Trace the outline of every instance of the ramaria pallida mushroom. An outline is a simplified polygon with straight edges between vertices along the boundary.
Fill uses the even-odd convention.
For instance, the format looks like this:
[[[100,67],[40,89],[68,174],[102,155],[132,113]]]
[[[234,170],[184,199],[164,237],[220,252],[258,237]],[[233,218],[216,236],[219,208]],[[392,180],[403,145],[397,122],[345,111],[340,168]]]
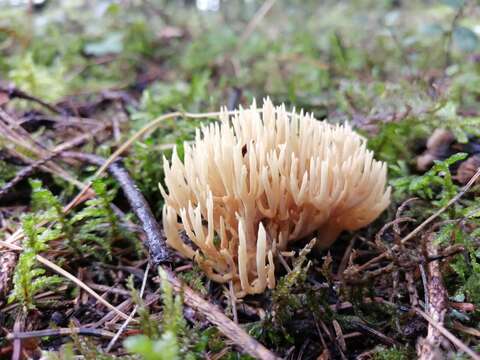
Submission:
[[[276,252],[285,250],[290,242],[317,234],[317,244],[324,248],[329,247],[343,230],[356,230],[372,222],[389,205],[391,188],[386,189],[386,164],[375,160],[372,152],[366,148],[366,141],[347,125],[331,125],[308,114],[287,112],[284,106],[274,107],[270,100],[266,100],[262,109],[257,109],[255,103],[248,109],[241,109],[232,115],[224,111],[220,123],[211,123],[198,130],[193,144],[184,144],[184,162],[174,150],[171,163],[164,159],[165,182],[168,192],[161,188],[166,203],[163,210],[163,223],[168,244],[182,255],[195,261],[212,280],[219,282],[233,281],[238,296],[263,292],[267,286],[272,289],[275,285],[274,258]],[[181,235],[183,231],[191,241]]]

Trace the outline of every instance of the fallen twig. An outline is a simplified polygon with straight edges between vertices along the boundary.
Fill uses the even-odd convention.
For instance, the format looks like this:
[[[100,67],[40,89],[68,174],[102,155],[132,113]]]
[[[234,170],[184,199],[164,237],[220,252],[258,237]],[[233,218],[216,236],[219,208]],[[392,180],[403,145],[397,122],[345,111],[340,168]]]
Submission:
[[[422,310],[418,308],[415,308],[415,311],[431,324],[434,327],[444,336],[450,341],[459,349],[469,355],[472,359],[476,360],[480,360],[480,355],[472,350],[459,339],[456,337],[442,325],[433,319],[427,314]]]
[[[453,321],[453,328],[464,333],[480,338],[480,330],[479,330],[475,328],[468,327],[462,324],[458,321]]]
[[[163,267],[167,275],[167,278],[177,292],[182,292],[185,302],[188,306],[204,315],[208,321],[214,325],[227,337],[231,340],[243,351],[256,358],[264,360],[278,359],[275,355],[256,340],[247,334],[241,327],[226,316],[217,306],[210,303],[205,300],[197,293],[189,287],[182,283],[176,276],[174,272],[167,268]]]
[[[0,199],[13,189],[18,183],[33,173],[40,167],[54,158],[58,156],[58,153],[53,153],[44,158],[34,162],[28,166],[25,167],[16,174],[15,177],[6,184],[0,189]]]
[[[367,335],[375,337],[381,341],[383,343],[390,346],[397,346],[401,345],[398,342],[391,338],[374,329],[362,322],[358,321],[353,321],[351,322],[357,329],[357,330]]]
[[[0,92],[4,92],[8,95],[10,99],[17,98],[34,102],[57,114],[62,114],[61,110],[54,106],[49,104],[42,100],[19,89],[13,85],[9,85],[11,86],[4,87],[0,87]]]
[[[67,150],[80,145],[91,138],[95,137],[95,136],[99,131],[103,130],[106,126],[98,126],[90,132],[81,135],[65,142],[58,146],[48,155],[42,159],[34,162],[17,173],[16,176],[0,189],[0,199],[4,196],[19,182],[33,173],[37,169],[46,163],[58,156],[60,152]]]
[[[262,5],[247,25],[238,42],[237,49],[240,49],[256,28],[260,23],[265,16],[271,9],[277,0],[266,0]]]
[[[48,329],[24,332],[16,331],[7,335],[5,339],[9,340],[24,339],[41,337],[50,336],[67,336],[75,334],[79,335],[88,336],[95,336],[109,338],[113,338],[115,334],[109,331],[101,329],[89,328],[85,328],[81,327],[79,328],[66,328]]]
[[[45,158],[52,154],[50,150],[36,140],[22,127],[18,123],[14,118],[0,107],[0,138],[4,139],[9,146],[6,147],[7,152],[27,163],[32,164],[36,160],[31,158],[31,154],[35,154],[35,158]],[[61,177],[68,182],[82,189],[85,185],[68,172],[58,165],[54,163],[47,163],[41,166],[42,169]]]
[[[128,291],[120,288],[98,284],[91,282],[87,282],[86,284],[93,289],[108,293],[131,297],[131,292]]]
[[[170,253],[165,243],[165,239],[161,234],[160,228],[149,206],[146,207],[147,202],[141,193],[136,187],[127,171],[116,161],[109,165],[108,170],[113,177],[118,181],[128,199],[133,211],[139,219],[145,233],[150,234],[147,238],[147,247],[153,264],[157,265],[166,261],[169,257]],[[73,152],[63,152],[62,156],[74,158],[88,162],[99,166],[103,166],[106,160],[96,155]]]

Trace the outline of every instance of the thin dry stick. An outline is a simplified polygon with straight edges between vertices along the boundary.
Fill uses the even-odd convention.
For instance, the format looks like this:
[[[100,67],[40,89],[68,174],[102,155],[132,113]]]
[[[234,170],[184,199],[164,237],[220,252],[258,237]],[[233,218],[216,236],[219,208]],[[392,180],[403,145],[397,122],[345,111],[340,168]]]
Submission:
[[[409,296],[410,304],[414,307],[418,306],[419,302],[418,292],[417,291],[415,279],[413,273],[407,270],[404,274],[407,285],[407,288]]]
[[[131,292],[128,291],[121,288],[117,288],[113,286],[109,286],[98,284],[91,282],[87,282],[86,284],[93,289],[101,291],[107,293],[116,294],[129,297],[131,296]]]
[[[107,352],[109,352],[123,332],[135,315],[136,312],[138,308],[138,304],[136,304],[133,309],[129,316],[121,326],[115,335],[111,340],[105,350]],[[150,264],[148,262],[147,265],[139,294],[140,298],[142,298],[144,293],[148,276],[150,268]]]
[[[7,149],[26,162],[31,163],[35,161],[23,153],[25,151],[30,154],[36,154],[41,157],[47,157],[50,153],[50,151],[37,141],[33,139],[29,133],[25,129],[20,126],[16,120],[12,118],[9,114],[0,108],[0,137],[4,138],[7,142],[7,144],[11,143],[24,150],[23,152],[13,147]],[[81,189],[84,185],[65,170],[56,164],[54,163],[48,163],[42,166],[43,169],[61,177]]]
[[[381,341],[383,343],[390,346],[399,346],[400,344],[395,340],[391,338],[377,330],[360,321],[352,320],[351,322],[357,329],[359,331],[369,336],[371,336],[375,337]]]
[[[88,328],[81,328],[66,328],[48,329],[33,331],[21,332],[17,332],[9,333],[6,337],[7,340],[22,339],[35,338],[39,337],[52,336],[67,336],[75,334],[79,335],[88,336],[95,336],[108,338],[112,338],[115,334],[107,330]]]
[[[344,270],[345,270],[348,264],[352,251],[352,250],[357,238],[357,236],[353,236],[355,237],[352,237],[346,250],[345,251],[339,266],[336,276],[340,279],[344,278],[343,277]]]
[[[85,327],[97,328],[103,325],[108,322],[111,323],[115,324],[118,320],[117,318],[115,321],[115,312],[111,311],[109,311],[109,312],[96,322],[84,324]],[[131,297],[128,298],[121,303],[117,305],[117,309],[121,311],[126,311],[131,308],[132,302]]]
[[[422,281],[422,283],[424,290],[424,303],[425,303],[424,307],[427,312],[429,311],[429,306],[430,306],[429,302],[428,289],[428,282],[425,269],[424,264],[420,263],[418,266]]]
[[[146,201],[142,194],[138,191],[130,192],[128,199],[133,210],[142,223],[142,227],[144,230],[148,229],[153,236],[147,237],[147,245],[154,264],[160,264],[169,258],[170,252],[166,245],[164,237],[161,236],[160,228],[153,215],[150,208],[145,206]],[[113,163],[107,168],[113,177],[117,180],[124,191],[127,194],[128,189],[132,181],[127,171],[117,163]],[[67,157],[71,157],[91,163],[100,166],[105,163],[106,160],[96,155],[73,152],[65,152],[61,154]]]
[[[116,313],[124,319],[128,319],[128,316],[109,303],[83,282],[71,274],[55,264],[40,255],[36,255],[37,262],[38,261],[59,274],[70,280],[83,289],[92,296],[105,306]],[[1,245],[11,250],[19,251],[23,251],[23,247],[13,244],[9,243],[5,241],[0,240],[0,245]]]
[[[54,157],[58,156],[58,153],[53,153],[44,158],[34,162],[28,166],[19,171],[12,180],[11,180],[0,189],[0,199],[6,195],[9,192],[21,181],[32,174],[35,170],[54,158]]]
[[[461,323],[458,321],[453,321],[453,328],[464,333],[480,338],[480,330],[466,326]]]
[[[277,0],[268,0],[263,3],[249,23],[247,25],[244,31],[241,36],[237,46],[237,50],[241,48],[241,47],[250,36],[265,16],[271,9]]]
[[[61,114],[61,110],[52,105],[49,104],[40,99],[21,90],[14,86],[9,86],[7,87],[0,87],[0,92],[4,92],[7,93],[10,98],[17,98],[26,100],[38,103],[39,104],[49,110],[57,114]]]
[[[56,156],[61,152],[73,147],[80,145],[84,142],[92,138],[101,131],[107,127],[107,125],[101,125],[96,128],[91,132],[83,134],[79,136],[65,142],[55,148],[53,152]],[[6,239],[6,243],[15,243],[22,239],[23,235],[23,231],[21,227]],[[82,183],[83,189],[86,192],[84,193],[91,191],[88,189],[84,189],[86,185]],[[3,193],[3,188],[0,192],[0,198]],[[35,168],[39,165],[30,165]],[[6,184],[5,188],[10,185]],[[5,191],[9,192],[10,188]],[[16,181],[15,178],[12,182]],[[22,174],[23,177],[26,174]],[[43,223],[40,225],[44,225]]]
[[[26,177],[33,173],[39,167],[44,169],[48,171],[52,171],[48,167],[44,167],[45,164],[56,157],[57,157],[60,152],[71,148],[80,145],[91,138],[107,127],[105,124],[98,126],[90,132],[82,134],[67,141],[58,146],[52,151],[43,156],[43,159],[38,160],[33,162],[28,166],[23,169],[8,183],[0,190],[0,198],[7,194],[16,184]],[[85,188],[85,184],[78,182],[72,182],[76,185],[81,188]],[[22,143],[18,143],[23,147],[26,146]],[[33,148],[30,150],[34,150]]]
[[[469,181],[457,195],[453,198],[445,205],[432,215],[423,222],[416,228],[403,238],[401,240],[401,244],[404,244],[415,236],[423,229],[452,205],[457,202],[460,198],[464,196],[475,183],[480,176],[480,168],[478,168],[476,172]],[[367,269],[372,265],[385,258],[388,256],[389,251],[394,251],[398,249],[398,245],[394,245],[390,250],[386,251],[358,267],[354,271],[354,273],[358,273]]]
[[[415,308],[415,312],[416,312],[420,315],[426,320],[451,342],[459,349],[469,355],[472,359],[476,360],[480,360],[480,355],[472,350],[459,339],[453,335],[453,334],[440,324],[419,308]]]

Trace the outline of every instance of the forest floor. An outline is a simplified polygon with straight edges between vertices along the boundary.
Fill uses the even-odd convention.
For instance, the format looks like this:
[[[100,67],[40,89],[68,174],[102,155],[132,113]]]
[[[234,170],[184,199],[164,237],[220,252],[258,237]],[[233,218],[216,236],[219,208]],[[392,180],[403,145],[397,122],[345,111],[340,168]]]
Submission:
[[[478,178],[480,174],[480,7],[475,1],[450,0],[441,2],[417,1],[303,1],[299,4],[282,0],[222,2],[190,1],[70,1],[50,0],[15,6],[0,0],[0,251],[0,358],[94,359],[133,358],[156,359],[240,359],[257,358],[314,359],[480,359],[480,210]],[[147,229],[132,204],[137,186],[157,220],[161,220],[163,199],[157,185],[163,181],[163,156],[169,158],[175,145],[181,154],[183,143],[192,139],[199,125],[216,118],[193,118],[186,113],[202,114],[249,105],[268,96],[276,103],[313,113],[317,119],[337,123],[347,122],[366,138],[377,159],[387,162],[393,201],[379,219],[360,231],[342,234],[333,247],[320,254],[309,253],[307,241],[297,243],[277,273],[278,287],[262,294],[235,300],[229,287],[210,281],[194,263],[173,254],[159,264],[150,260],[157,229]],[[127,170],[127,180],[114,170]]]

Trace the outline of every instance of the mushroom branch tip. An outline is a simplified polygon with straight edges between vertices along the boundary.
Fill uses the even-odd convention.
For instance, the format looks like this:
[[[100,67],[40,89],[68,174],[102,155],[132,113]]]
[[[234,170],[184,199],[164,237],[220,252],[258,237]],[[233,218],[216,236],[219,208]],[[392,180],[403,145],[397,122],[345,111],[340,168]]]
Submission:
[[[367,149],[365,139],[353,131],[349,125],[333,125],[302,112],[287,112],[284,105],[276,107],[267,98],[259,109],[254,101],[250,108],[231,113],[223,111],[218,122],[210,123],[197,130],[194,142],[184,144],[184,157],[183,162],[175,149],[170,161],[164,159],[165,187],[159,186],[166,202],[163,211],[163,224],[168,244],[182,255],[195,261],[212,280],[219,282],[233,281],[238,296],[263,292],[267,288],[275,288],[274,259],[277,252],[285,250],[291,242],[317,234],[317,246],[328,248],[342,231],[362,228],[377,218],[390,203],[390,190],[387,186],[387,168],[385,163],[374,159],[372,151]]]

